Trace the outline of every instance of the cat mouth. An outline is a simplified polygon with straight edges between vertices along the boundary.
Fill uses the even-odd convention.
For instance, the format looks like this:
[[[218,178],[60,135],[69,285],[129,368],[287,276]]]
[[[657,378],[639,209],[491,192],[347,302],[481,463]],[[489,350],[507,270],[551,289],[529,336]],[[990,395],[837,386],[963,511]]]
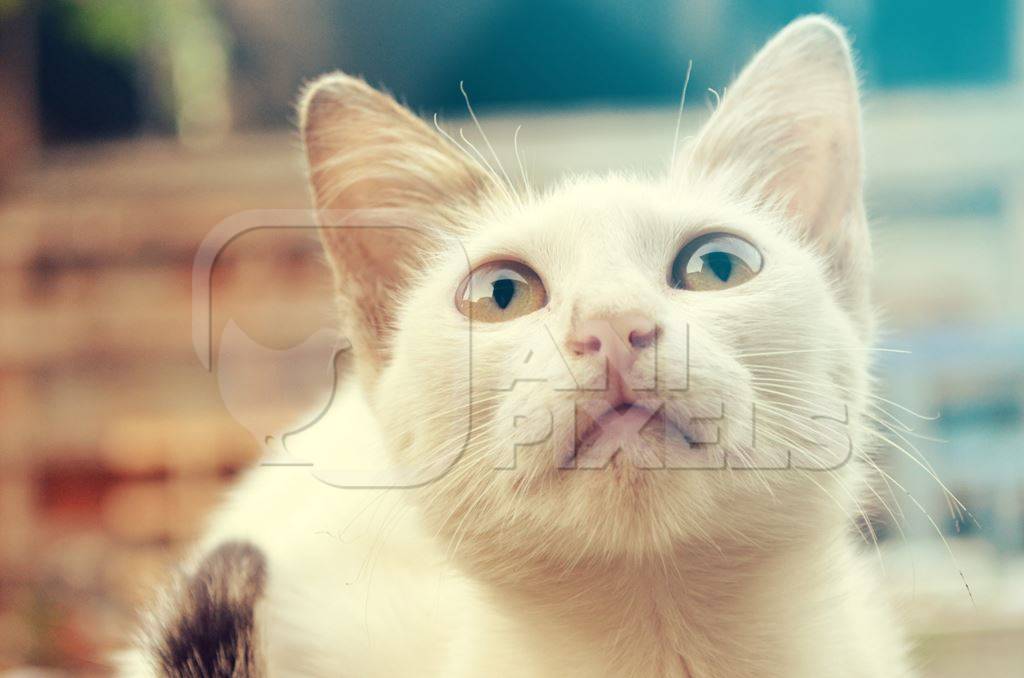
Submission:
[[[602,410],[593,407],[577,409],[576,432],[573,448],[562,459],[561,468],[602,468],[610,463],[616,463],[625,451],[636,467],[663,468],[668,454],[689,451],[694,443],[690,435],[666,409],[661,401],[622,401],[607,404]]]

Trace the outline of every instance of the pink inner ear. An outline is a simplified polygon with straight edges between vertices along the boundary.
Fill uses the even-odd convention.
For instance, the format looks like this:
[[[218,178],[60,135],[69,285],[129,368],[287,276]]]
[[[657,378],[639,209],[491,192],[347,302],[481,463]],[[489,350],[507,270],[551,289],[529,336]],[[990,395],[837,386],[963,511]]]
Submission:
[[[810,126],[804,133],[806,137],[801,145],[803,149],[796,161],[776,175],[769,189],[774,193],[788,196],[788,213],[801,222],[815,238],[830,240],[830,232],[837,228],[856,200],[860,198],[861,184],[859,173],[859,158],[850,156],[850,149],[857,149],[857,140],[838,138],[845,130],[828,125]]]

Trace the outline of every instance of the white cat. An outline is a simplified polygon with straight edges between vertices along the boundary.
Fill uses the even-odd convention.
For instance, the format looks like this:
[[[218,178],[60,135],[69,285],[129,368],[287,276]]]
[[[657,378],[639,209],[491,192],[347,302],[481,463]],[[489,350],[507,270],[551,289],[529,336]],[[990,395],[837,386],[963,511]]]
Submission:
[[[318,479],[305,468],[259,468],[250,472],[214,520],[186,580],[169,595],[146,641],[124,666],[128,674],[507,677],[640,676],[739,677],[908,676],[903,641],[860,554],[852,520],[863,508],[873,467],[864,418],[873,317],[867,293],[871,251],[862,200],[861,136],[857,80],[844,32],[824,17],[797,20],[768,43],[736,80],[701,132],[683,146],[666,177],[574,177],[540,196],[516,190],[496,166],[456,147],[389,97],[342,73],[313,82],[302,102],[301,119],[325,246],[336,272],[345,335],[353,344],[356,367],[326,420],[300,442],[302,455],[316,459]],[[421,483],[416,488],[342,489],[332,486],[368,477],[338,469],[366,468],[385,460]],[[398,217],[407,228],[375,228]]]

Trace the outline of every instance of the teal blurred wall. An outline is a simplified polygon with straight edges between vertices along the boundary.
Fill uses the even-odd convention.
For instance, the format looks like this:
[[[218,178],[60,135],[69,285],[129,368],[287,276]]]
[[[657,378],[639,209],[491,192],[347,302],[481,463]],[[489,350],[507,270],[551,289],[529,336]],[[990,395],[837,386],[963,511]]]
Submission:
[[[360,73],[402,95],[415,107],[456,112],[463,106],[456,84],[465,79],[478,106],[531,107],[588,103],[668,104],[677,98],[688,60],[694,60],[693,91],[722,87],[765,39],[797,15],[826,11],[847,26],[856,44],[869,87],[957,86],[1003,82],[1014,75],[1014,43],[1018,6],[1013,0],[991,0],[967,5],[951,0],[781,0],[777,1],[665,0],[631,3],[608,0],[454,0],[440,5],[391,0],[377,3],[334,3],[332,13],[338,32],[335,57],[346,70]]]

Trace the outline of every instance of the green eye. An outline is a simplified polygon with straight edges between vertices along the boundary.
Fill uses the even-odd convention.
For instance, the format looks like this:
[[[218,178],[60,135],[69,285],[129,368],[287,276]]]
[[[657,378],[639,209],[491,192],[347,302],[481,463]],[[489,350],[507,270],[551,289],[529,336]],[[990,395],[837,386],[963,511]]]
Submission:
[[[710,233],[698,237],[686,244],[675,257],[670,273],[670,283],[674,288],[698,291],[707,291],[724,289],[741,284],[751,279],[761,270],[763,262],[760,252],[751,244],[740,237],[724,233]]]
[[[537,273],[527,266],[516,261],[496,261],[481,265],[467,276],[459,286],[455,301],[457,309],[472,320],[495,322],[510,320],[532,312],[546,305],[546,291]]]

